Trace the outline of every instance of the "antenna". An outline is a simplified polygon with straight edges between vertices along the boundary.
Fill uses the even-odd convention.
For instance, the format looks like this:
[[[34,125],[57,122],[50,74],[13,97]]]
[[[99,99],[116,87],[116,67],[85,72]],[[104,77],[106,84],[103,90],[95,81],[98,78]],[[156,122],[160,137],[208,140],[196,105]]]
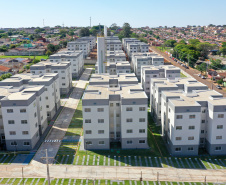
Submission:
[[[90,29],[91,27],[91,16],[90,18]]]
[[[63,24],[62,23],[63,26],[63,30],[64,28],[64,21]]]
[[[44,20],[43,18],[43,27],[45,27]]]

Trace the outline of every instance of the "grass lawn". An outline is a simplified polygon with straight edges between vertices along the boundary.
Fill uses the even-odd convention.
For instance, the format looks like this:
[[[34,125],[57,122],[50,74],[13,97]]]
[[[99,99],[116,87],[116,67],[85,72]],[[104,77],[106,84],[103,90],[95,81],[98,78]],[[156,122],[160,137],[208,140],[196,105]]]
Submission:
[[[163,52],[168,51],[168,52],[173,51],[171,49],[173,48],[169,47],[164,47],[162,48],[161,46],[157,46],[156,48]]]
[[[34,59],[34,56],[8,56],[0,55],[0,58],[29,58]],[[41,55],[43,56],[35,56],[35,58],[40,60],[40,59],[44,58],[42,59],[46,59],[50,58],[46,55]]]
[[[180,73],[180,76],[181,78],[188,77],[182,73]]]

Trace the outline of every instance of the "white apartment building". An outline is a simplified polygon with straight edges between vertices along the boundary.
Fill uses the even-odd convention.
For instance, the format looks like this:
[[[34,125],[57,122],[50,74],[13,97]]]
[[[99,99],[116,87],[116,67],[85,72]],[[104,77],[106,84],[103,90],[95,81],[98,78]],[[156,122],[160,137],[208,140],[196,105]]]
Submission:
[[[96,37],[80,37],[82,38],[79,38],[75,41],[88,41],[90,45],[90,50],[91,52],[93,48],[94,49],[96,46]]]
[[[153,66],[160,66],[164,65],[164,58],[160,56],[142,56],[138,55],[140,56],[133,56],[134,61],[133,59],[131,65],[132,66],[133,66],[132,68],[140,81],[141,77],[142,70],[141,72],[141,69],[143,65],[148,66],[146,65]]]
[[[45,87],[45,104],[48,121],[50,121],[56,113],[57,111],[60,107],[60,98],[59,79],[59,75],[56,73],[51,73],[47,74],[34,75],[30,74],[18,74],[4,80],[0,82],[0,87],[6,86],[5,87],[9,86],[15,88],[24,88],[28,86],[36,86],[40,85]]]
[[[119,39],[113,40],[106,40],[105,38],[106,46],[106,50],[109,51],[115,51],[122,50],[122,44],[120,40]]]
[[[129,58],[131,59],[133,53],[135,53],[140,52],[145,53],[149,52],[149,45],[143,42],[138,42],[134,43],[127,43],[127,53]]]
[[[45,87],[40,85],[38,86],[26,86],[18,88],[10,87],[9,86],[0,88],[0,95],[2,91],[3,93],[1,96],[1,101],[0,99],[1,105],[2,120],[1,131],[3,127],[4,132],[1,136],[2,142],[5,142],[7,150],[32,150],[40,138],[40,137],[45,131],[48,125],[46,112],[45,99]]]
[[[59,77],[59,79],[60,95],[69,93],[72,86],[72,82],[71,67],[71,63],[69,62],[59,62],[59,63],[44,61],[46,62],[40,62],[31,66],[30,65],[30,69],[31,73],[36,75],[50,73],[58,73]]]
[[[127,52],[127,43],[130,43],[128,42],[133,43],[139,42],[141,41],[135,38],[122,38],[122,45],[125,52]]]
[[[164,138],[166,139],[168,148],[171,154],[175,156],[190,155],[198,155],[199,148],[205,148],[210,155],[226,155],[226,138],[225,134],[226,130],[226,99],[219,93],[215,91],[211,90],[194,90],[194,91],[186,93],[182,91],[166,91],[162,92],[162,103],[161,107],[162,113],[162,124],[164,127]]]
[[[134,74],[120,74],[116,75],[102,74],[101,75],[93,74],[90,79],[90,83],[85,92],[82,98],[83,112],[84,145],[85,149],[110,149],[111,144],[119,143],[123,149],[148,148],[147,137],[147,96],[139,84],[137,79]]]
[[[76,41],[78,40],[69,42],[68,43],[67,47],[69,51],[77,51],[75,50],[83,51],[83,57],[85,58],[89,55],[91,50],[90,47],[90,42],[88,41]]]
[[[50,56],[49,58],[50,62],[57,62],[55,63],[64,62],[70,62],[71,64],[71,70],[72,78],[77,78],[82,73],[84,66],[83,51],[75,50],[77,51],[62,51]]]
[[[180,78],[180,68],[176,67],[173,65],[162,65],[158,66],[148,65],[148,66],[144,64],[141,67],[141,82],[142,86],[148,97],[150,97],[150,83],[151,79],[156,78],[167,78],[171,79]]]
[[[169,91],[182,90],[186,93],[192,92],[194,90],[207,90],[208,88],[207,86],[203,84],[192,78],[180,78],[176,79],[156,78],[152,78],[150,82],[150,105],[151,113],[156,124],[161,124],[161,100],[162,92],[165,91]]]
[[[126,56],[123,50],[117,50],[113,51],[107,51],[106,53],[106,57],[105,57],[107,62],[122,61],[126,61]]]
[[[103,73],[107,73],[111,75],[115,75],[119,73],[131,73],[131,69],[130,64],[128,61],[116,61],[112,62],[108,62],[104,63],[104,70],[105,72]],[[98,63],[96,63],[95,66],[95,73],[98,73]]]

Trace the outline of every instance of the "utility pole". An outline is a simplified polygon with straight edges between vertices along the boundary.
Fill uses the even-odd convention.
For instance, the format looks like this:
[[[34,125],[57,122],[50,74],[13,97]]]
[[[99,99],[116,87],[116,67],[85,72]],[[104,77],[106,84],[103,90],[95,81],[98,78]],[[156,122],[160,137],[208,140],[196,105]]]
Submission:
[[[142,171],[141,171],[140,184],[141,185],[142,181]]]
[[[23,166],[22,169],[22,177],[23,185],[24,185],[24,177],[23,170]]]
[[[205,185],[206,185],[206,175],[204,179]]]
[[[47,171],[47,175],[48,185],[50,185],[50,179],[49,166],[48,159],[54,158],[52,157],[48,157],[48,152],[46,148],[45,152],[46,150],[46,157],[42,157],[42,159],[46,159]]]
[[[91,16],[90,18],[90,29],[91,27]]]
[[[157,172],[157,182],[159,182],[159,172]]]

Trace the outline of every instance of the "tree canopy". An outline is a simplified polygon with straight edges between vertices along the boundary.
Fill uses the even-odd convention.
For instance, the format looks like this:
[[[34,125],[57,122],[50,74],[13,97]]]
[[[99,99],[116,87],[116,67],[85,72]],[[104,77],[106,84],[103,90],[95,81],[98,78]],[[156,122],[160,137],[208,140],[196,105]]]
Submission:
[[[90,36],[90,33],[89,28],[81,28],[79,32],[79,36],[81,37]]]

